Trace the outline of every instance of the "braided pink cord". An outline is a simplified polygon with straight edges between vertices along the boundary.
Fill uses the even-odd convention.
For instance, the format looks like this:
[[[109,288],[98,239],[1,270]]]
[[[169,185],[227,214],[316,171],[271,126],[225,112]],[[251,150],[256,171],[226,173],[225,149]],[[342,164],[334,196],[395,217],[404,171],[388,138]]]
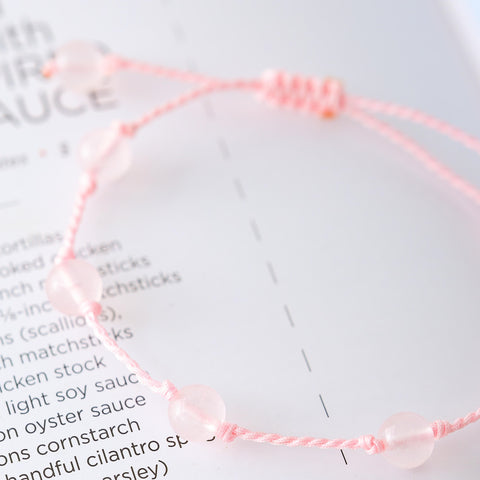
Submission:
[[[187,72],[148,65],[112,56],[108,58],[110,71],[126,68],[141,72],[197,84],[195,88],[163,104],[130,123],[117,123],[115,127],[119,135],[131,136],[158,117],[174,110],[204,95],[218,91],[234,89],[255,91],[270,104],[318,114],[326,118],[332,117],[343,111],[351,118],[401,147],[443,180],[476,203],[480,204],[480,192],[443,165],[429,153],[408,137],[366,112],[371,111],[397,116],[426,126],[448,136],[480,154],[480,141],[453,126],[418,111],[397,105],[384,103],[357,97],[346,97],[340,82],[330,78],[322,82],[314,78],[288,74],[284,72],[268,72],[259,79],[225,81]],[[226,421],[219,428],[216,436],[228,442],[238,438],[251,441],[276,445],[342,449],[363,449],[369,454],[381,453],[388,447],[383,440],[370,435],[366,435],[350,439],[334,439],[307,437],[285,436],[273,433],[256,432]],[[156,381],[123,349],[116,342],[97,319],[102,307],[97,302],[87,302],[82,308],[88,324],[105,347],[114,354],[117,359],[136,375],[141,383],[168,399],[172,398],[178,390],[169,380]],[[93,174],[83,174],[74,207],[74,211],[56,262],[74,257],[73,246],[88,198],[96,188]],[[451,422],[440,420],[432,421],[431,426],[435,439],[439,439],[480,419],[480,408]],[[49,61],[44,70],[50,75],[55,73],[55,65]]]
[[[87,200],[90,195],[92,195],[96,188],[96,181],[92,174],[88,173],[84,173],[81,178],[77,195],[75,201],[71,218],[69,223],[60,249],[55,259],[55,263],[58,264],[67,259],[74,258],[74,246],[75,238],[79,228],[85,209]]]
[[[332,439],[308,437],[283,436],[278,434],[258,432],[252,431],[234,424],[229,423],[225,423],[218,429],[217,436],[227,442],[233,441],[235,438],[262,443],[268,443],[274,445],[279,445],[293,447],[303,446],[304,447],[316,447],[324,449],[363,449],[369,454],[375,454],[380,453],[385,450],[386,446],[383,440],[377,439],[371,435],[367,435],[351,439]]]
[[[87,302],[83,307],[86,320],[96,336],[100,340],[107,350],[111,351],[118,360],[127,367],[128,370],[135,374],[140,383],[146,386],[154,392],[159,393],[167,399],[172,398],[177,391],[176,387],[169,380],[159,381],[153,379],[126,351],[120,347],[114,339],[110,337],[106,329],[99,323],[98,316],[101,310],[100,304],[93,302],[91,303]]]
[[[393,116],[419,124],[436,131],[446,136],[472,150],[480,155],[480,141],[476,138],[451,125],[446,122],[431,116],[423,112],[407,107],[392,103],[373,100],[361,97],[350,97],[349,101],[350,105],[359,109],[375,113],[379,113],[387,115]]]
[[[381,121],[361,110],[352,108],[346,108],[346,114],[364,126],[371,129],[398,145],[414,157],[418,159],[426,168],[446,182],[453,188],[458,190],[464,195],[474,201],[475,203],[480,204],[480,191],[458,176],[453,172],[438,161],[429,153],[412,140],[389,125]]]
[[[449,434],[457,431],[479,420],[480,418],[480,407],[475,411],[473,411],[463,417],[458,418],[452,422],[440,420],[435,421],[431,424],[434,435],[437,439],[441,438]]]
[[[105,69],[108,73],[112,73],[118,70],[130,70],[145,74],[148,74],[172,80],[177,80],[188,83],[196,83],[200,84],[205,83],[209,83],[218,79],[193,72],[153,65],[146,63],[113,55],[111,55],[105,58]]]
[[[257,80],[235,80],[233,81],[213,81],[192,89],[181,95],[159,106],[148,112],[136,120],[122,125],[127,135],[133,135],[140,129],[158,117],[170,112],[204,95],[212,93],[216,91],[229,90],[258,90],[260,87],[260,82]]]

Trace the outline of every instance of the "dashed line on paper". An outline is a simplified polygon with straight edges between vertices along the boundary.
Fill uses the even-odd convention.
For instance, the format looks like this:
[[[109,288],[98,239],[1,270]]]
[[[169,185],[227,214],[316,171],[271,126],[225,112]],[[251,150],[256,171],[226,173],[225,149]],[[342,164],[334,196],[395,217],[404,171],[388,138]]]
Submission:
[[[293,327],[295,326],[289,307],[286,305],[284,305],[284,310],[286,314],[288,320],[292,328]]]
[[[310,364],[306,354],[303,348],[301,349],[302,355],[303,357],[307,368],[310,373],[312,372]]]
[[[324,410],[327,417],[328,418],[329,418],[329,414],[328,412],[322,396],[323,395],[319,394],[319,398],[322,404]]]
[[[261,243],[262,239],[258,225],[254,219],[251,219],[250,221],[250,225],[255,238],[259,243],[260,241]]]
[[[274,268],[271,262],[269,261],[267,261],[267,268],[270,274],[272,280],[275,285],[279,284],[278,283],[278,279],[275,272]]]
[[[235,178],[233,182],[238,195],[242,200],[246,200],[246,196],[245,191],[241,182],[238,178]]]

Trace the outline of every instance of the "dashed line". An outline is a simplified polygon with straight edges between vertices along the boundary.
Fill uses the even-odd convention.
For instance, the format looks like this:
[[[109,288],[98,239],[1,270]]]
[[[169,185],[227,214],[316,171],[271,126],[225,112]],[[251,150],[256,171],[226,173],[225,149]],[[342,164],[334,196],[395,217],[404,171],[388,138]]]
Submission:
[[[254,219],[251,219],[250,224],[252,230],[255,238],[259,243],[260,241],[261,243],[262,239],[259,228],[257,224]]]
[[[239,179],[234,179],[234,182],[233,182],[236,189],[237,193],[241,200],[246,200],[246,196],[245,191],[242,184]]]
[[[296,326],[295,325],[288,306],[286,305],[284,305],[284,309],[287,317],[291,326],[292,327]]]
[[[266,264],[267,264],[267,268],[269,272],[272,279],[273,283],[277,285],[278,284],[278,280],[275,271],[271,262],[267,261]]]
[[[301,349],[302,354],[306,364],[307,368],[310,373],[312,372],[310,365],[310,364],[307,357],[305,352],[304,349]]]
[[[220,137],[219,137],[217,142],[219,147],[219,149],[223,158],[226,160],[230,159],[230,151],[226,142],[224,138]]]
[[[347,460],[343,451],[343,449],[340,449],[341,454],[345,463],[345,465],[349,465],[348,464]]]
[[[327,417],[328,418],[329,418],[329,414],[328,412],[322,396],[323,395],[319,394],[319,397],[324,409],[325,413]]]

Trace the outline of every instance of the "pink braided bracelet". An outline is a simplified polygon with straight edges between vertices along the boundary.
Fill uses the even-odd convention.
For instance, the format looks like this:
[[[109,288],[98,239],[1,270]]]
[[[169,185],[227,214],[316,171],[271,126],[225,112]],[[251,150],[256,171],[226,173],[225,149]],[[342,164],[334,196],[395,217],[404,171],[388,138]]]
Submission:
[[[102,287],[100,275],[94,267],[83,260],[75,259],[73,247],[88,198],[93,194],[98,184],[106,183],[122,176],[128,169],[131,156],[127,138],[158,117],[206,94],[229,89],[252,91],[272,105],[310,112],[328,119],[342,113],[384,136],[400,146],[442,179],[480,205],[480,192],[439,162],[419,145],[387,124],[373,117],[370,113],[382,113],[418,123],[447,136],[480,155],[480,141],[444,122],[421,112],[405,107],[345,94],[339,81],[332,79],[320,80],[276,71],[267,72],[258,79],[248,80],[224,80],[193,73],[140,63],[112,55],[104,56],[94,46],[74,41],[59,50],[55,58],[46,64],[43,72],[46,77],[57,75],[65,87],[79,91],[87,91],[95,86],[103,77],[121,69],[127,69],[191,83],[194,88],[154,109],[133,122],[115,123],[112,127],[96,131],[86,137],[80,147],[80,162],[84,170],[81,178],[72,216],[61,247],[46,283],[46,293],[53,306],[67,315],[84,315],[97,337],[141,382],[155,392],[162,394],[169,402],[168,416],[173,429],[183,438],[193,441],[205,441],[215,436],[228,442],[236,438],[279,445],[345,449],[363,449],[369,454],[382,453],[392,464],[401,468],[414,468],[424,463],[431,455],[435,441],[480,419],[480,408],[452,422],[437,420],[431,423],[415,413],[398,413],[387,419],[381,427],[377,436],[367,435],[349,439],[335,439],[285,436],[271,433],[256,432],[225,421],[225,405],[220,396],[210,387],[199,385],[188,386],[179,390],[168,380],[156,381],[112,339],[98,320]]]

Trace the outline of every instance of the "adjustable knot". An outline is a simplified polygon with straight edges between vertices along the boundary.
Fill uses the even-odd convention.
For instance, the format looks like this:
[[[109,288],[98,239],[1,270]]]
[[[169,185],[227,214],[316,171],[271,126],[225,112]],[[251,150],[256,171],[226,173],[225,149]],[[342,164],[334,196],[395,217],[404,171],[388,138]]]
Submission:
[[[386,450],[386,446],[384,441],[376,438],[372,435],[366,435],[359,438],[359,447],[365,450],[367,454],[371,455],[381,453]]]
[[[58,67],[54,59],[51,59],[45,63],[41,71],[43,77],[48,78],[52,77],[58,71]]]
[[[80,306],[80,309],[82,313],[85,317],[89,318],[90,314],[92,314],[95,319],[101,312],[102,308],[100,304],[98,302],[89,300],[85,300]]]
[[[226,442],[232,442],[237,437],[237,433],[238,425],[230,423],[224,422],[219,427],[216,434],[216,437]]]
[[[441,420],[437,420],[433,422],[432,422],[431,426],[433,433],[435,439],[439,439],[451,433],[451,426],[449,422]]]
[[[266,101],[274,105],[307,111],[318,114],[325,118],[330,118],[334,117],[344,108],[346,97],[341,82],[332,78],[327,78],[322,81],[313,77],[305,77],[280,71],[267,71],[262,75],[261,84],[262,85],[261,92]]]

